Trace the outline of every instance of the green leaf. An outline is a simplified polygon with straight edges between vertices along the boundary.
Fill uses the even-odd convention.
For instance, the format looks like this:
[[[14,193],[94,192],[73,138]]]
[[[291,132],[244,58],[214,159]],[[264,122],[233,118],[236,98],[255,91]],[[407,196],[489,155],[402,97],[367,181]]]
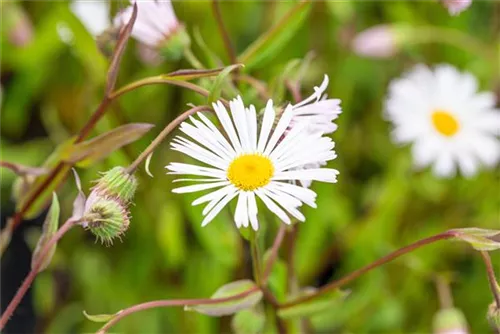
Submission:
[[[231,321],[231,326],[235,334],[255,334],[262,333],[265,323],[265,315],[260,307],[256,307],[243,310],[236,313],[233,317]]]
[[[301,1],[285,14],[283,18],[274,26],[248,47],[238,58],[238,62],[243,63],[249,69],[256,67],[258,65],[262,66],[267,61],[273,58],[287,43],[297,31],[305,20],[310,8],[310,3],[307,1]]]
[[[259,290],[255,290],[247,295],[238,299],[214,304],[201,304],[193,306],[185,306],[185,311],[193,310],[206,315],[215,316],[221,316],[233,314],[237,312],[255,306],[262,298],[263,293]],[[250,280],[240,280],[221,286],[211,297],[211,299],[216,299],[234,296],[256,288],[256,284]]]
[[[76,220],[80,219],[83,215],[86,201],[86,197],[82,190],[81,186],[81,182],[79,177],[75,169],[72,169],[74,175],[78,193],[73,203],[73,209],[72,216],[71,218]]]
[[[123,311],[120,311],[114,314],[104,314],[92,315],[88,314],[84,309],[83,313],[85,317],[91,321],[100,323],[109,321],[122,312]]]
[[[133,123],[118,127],[94,138],[74,145],[66,152],[63,155],[63,160],[70,163],[76,163],[77,166],[82,167],[87,167],[97,162],[122,147],[139,139],[154,126],[146,123]]]
[[[455,233],[455,239],[467,242],[475,249],[479,251],[490,251],[500,249],[500,230],[496,230],[476,228],[463,228],[459,229],[454,229],[449,231]]]
[[[211,89],[207,100],[207,104],[210,105],[218,99],[219,99],[222,85],[227,76],[233,71],[238,68],[240,68],[244,66],[245,65],[239,64],[235,64],[233,65],[228,66],[222,71],[221,71],[215,80]]]
[[[332,292],[326,293],[309,301],[292,306],[280,309],[278,312],[278,316],[284,319],[289,319],[301,317],[307,317],[326,311],[332,312],[332,309],[339,307],[341,303],[349,293],[349,292],[339,290],[335,290]],[[304,289],[301,295],[309,295],[315,293],[318,289],[309,287]]]
[[[46,255],[45,258],[41,259],[42,252],[46,245],[52,238],[56,233],[58,229],[59,221],[60,208],[57,196],[54,191],[50,209],[44,222],[42,230],[42,234],[33,253],[31,266],[32,270],[37,262],[42,261],[42,263],[38,271],[40,272],[47,268],[50,263],[53,256],[55,252],[57,243],[52,246]]]

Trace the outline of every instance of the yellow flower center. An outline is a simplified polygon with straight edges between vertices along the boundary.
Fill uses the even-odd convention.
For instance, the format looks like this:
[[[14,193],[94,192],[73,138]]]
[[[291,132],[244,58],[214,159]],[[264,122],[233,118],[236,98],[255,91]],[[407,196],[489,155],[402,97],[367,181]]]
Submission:
[[[450,137],[454,135],[458,132],[460,126],[458,121],[453,115],[446,111],[437,109],[432,114],[432,121],[434,126],[438,132],[445,136]]]
[[[247,191],[251,191],[264,186],[270,182],[270,180],[274,173],[274,167],[270,159],[258,154],[246,154],[240,156],[233,160],[229,166],[227,173],[227,177],[232,184],[241,190]]]

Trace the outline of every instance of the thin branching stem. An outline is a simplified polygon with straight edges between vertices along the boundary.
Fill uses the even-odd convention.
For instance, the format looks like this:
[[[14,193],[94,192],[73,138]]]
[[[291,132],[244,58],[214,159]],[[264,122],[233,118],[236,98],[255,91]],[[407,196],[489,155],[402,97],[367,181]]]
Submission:
[[[283,240],[286,233],[286,226],[283,224],[281,224],[270,251],[270,255],[265,266],[264,273],[263,271],[262,278],[262,285],[266,284],[272,269],[274,263],[278,255],[278,252]]]
[[[488,252],[484,251],[481,251],[480,253],[483,259],[486,266],[487,273],[488,279],[492,293],[498,309],[500,309],[500,293],[496,279],[493,267],[490,256],[489,256]]]
[[[224,25],[219,5],[218,0],[213,0],[212,3],[213,10],[215,18],[216,19],[220,34],[221,34],[226,51],[228,54],[229,59],[231,63],[232,64],[236,64],[237,62],[236,52],[235,51],[232,44],[227,31]]]
[[[33,265],[28,275],[25,279],[13,298],[5,310],[0,319],[0,331],[4,328],[6,324],[30,287],[51,249],[62,237],[69,229],[75,225],[77,221],[72,219],[69,219],[62,225],[56,233],[45,245],[36,261]]]
[[[190,109],[186,111],[180,115],[167,125],[160,133],[151,143],[137,158],[127,169],[126,172],[130,174],[133,174],[140,164],[147,159],[148,156],[153,153],[153,152],[170,133],[185,120],[190,116],[198,112],[203,111],[209,111],[213,109],[208,106],[198,106]]]
[[[323,287],[313,294],[301,297],[281,305],[281,308],[288,308],[299,304],[304,303],[323,295],[340,287],[352,281],[362,275],[395,259],[403,255],[413,251],[423,246],[442,240],[452,238],[456,236],[456,232],[448,231],[418,241],[412,244],[399,249],[379,259],[374,262],[351,273],[346,276]]]
[[[132,306],[119,312],[95,334],[104,334],[113,326],[125,317],[134,313],[154,308],[164,307],[187,306],[217,304],[237,300],[243,298],[260,290],[255,286],[248,290],[233,296],[221,298],[207,299],[190,299],[168,300],[161,300],[148,302]]]

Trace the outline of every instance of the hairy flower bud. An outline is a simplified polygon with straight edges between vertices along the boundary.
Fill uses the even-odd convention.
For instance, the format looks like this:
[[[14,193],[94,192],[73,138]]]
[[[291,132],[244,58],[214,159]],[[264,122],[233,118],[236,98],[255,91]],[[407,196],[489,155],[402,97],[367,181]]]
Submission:
[[[443,5],[447,8],[450,15],[455,16],[459,14],[469,8],[472,3],[472,0],[442,0]]]
[[[137,181],[135,177],[127,173],[123,167],[115,167],[104,173],[95,186],[86,201],[83,216],[80,221],[83,227],[89,230],[102,242],[106,244],[111,244],[114,238],[120,238],[129,227],[130,221],[129,205],[137,188]]]
[[[137,181],[135,176],[128,174],[123,167],[115,167],[104,173],[96,185],[93,190],[104,196],[116,196],[120,200],[127,203],[132,199],[134,195],[137,188]]]
[[[434,317],[433,324],[433,333],[438,334],[468,334],[468,326],[464,315],[459,309],[455,308],[447,308],[438,311]]]
[[[496,331],[500,331],[500,309],[497,305],[495,300],[494,302],[490,304],[487,315],[487,318],[492,328],[498,330]]]

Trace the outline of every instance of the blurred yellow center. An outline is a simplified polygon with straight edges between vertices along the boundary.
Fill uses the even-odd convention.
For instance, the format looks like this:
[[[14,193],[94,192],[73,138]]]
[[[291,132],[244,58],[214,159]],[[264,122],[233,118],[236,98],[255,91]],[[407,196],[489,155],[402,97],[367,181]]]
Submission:
[[[432,121],[434,126],[438,132],[445,136],[450,137],[454,135],[458,132],[460,126],[457,120],[453,115],[446,111],[442,110],[435,110],[432,114]]]
[[[229,166],[227,173],[227,177],[232,184],[241,190],[247,191],[251,191],[266,185],[270,182],[270,180],[274,173],[274,167],[270,159],[258,154],[246,154],[240,156],[233,160]]]

